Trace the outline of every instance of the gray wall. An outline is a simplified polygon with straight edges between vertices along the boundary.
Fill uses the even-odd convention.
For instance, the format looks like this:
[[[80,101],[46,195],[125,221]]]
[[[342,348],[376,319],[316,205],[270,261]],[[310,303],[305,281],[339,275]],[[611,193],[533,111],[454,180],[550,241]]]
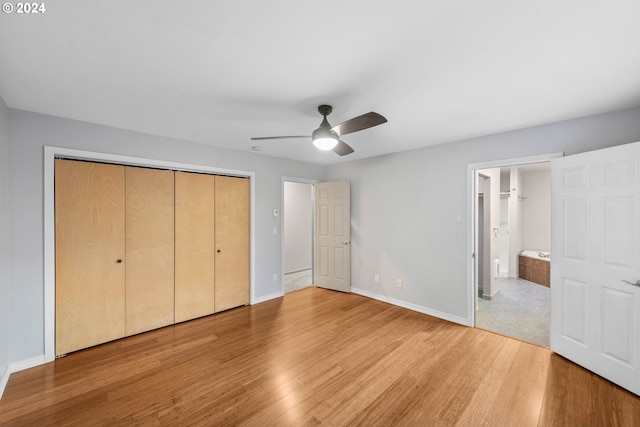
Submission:
[[[8,109],[1,97],[0,100],[0,383],[8,367],[8,354],[9,350],[8,335],[9,286],[8,277],[8,246],[9,226],[8,207],[9,203],[8,184],[9,156],[8,123]],[[0,386],[0,394],[3,393]]]
[[[467,220],[467,165],[471,163],[563,151],[571,154],[640,140],[640,108],[542,126],[341,164],[325,168],[318,166],[132,132],[33,113],[9,109],[9,196],[0,194],[0,200],[9,204],[9,306],[8,359],[10,363],[43,355],[43,145],[49,145],[154,159],[252,171],[256,173],[256,298],[281,293],[282,283],[272,281],[272,275],[282,269],[281,235],[273,235],[272,228],[280,224],[271,212],[281,204],[281,176],[315,179],[349,179],[352,184],[352,281],[354,287],[458,317],[471,316],[466,312]],[[396,277],[405,280],[403,289],[395,288]],[[380,283],[373,283],[373,274],[380,274]],[[0,277],[0,292],[6,292],[6,286]],[[463,223],[456,223],[457,214],[463,215]],[[0,302],[0,316],[7,307]],[[0,355],[4,349],[0,332]],[[6,226],[0,225],[0,232],[6,232]]]
[[[329,167],[327,180],[347,179],[351,181],[352,211],[352,286],[368,292],[444,313],[469,319],[472,314],[467,312],[467,267],[469,259],[467,253],[467,165],[471,163],[559,152],[572,154],[615,145],[640,141],[640,108],[627,110],[530,128],[336,165]],[[398,277],[404,280],[403,288],[396,288],[395,281]],[[463,223],[456,223],[457,214],[463,214]],[[374,274],[380,274],[380,283],[374,283]]]
[[[284,268],[284,273],[293,272],[312,268],[312,238],[313,232],[312,228],[313,224],[312,218],[313,212],[313,188],[311,184],[295,182],[284,182]]]
[[[271,280],[274,273],[280,274],[282,267],[281,234],[273,234],[273,226],[279,226],[279,218],[273,218],[271,211],[281,205],[281,176],[311,179],[322,179],[324,169],[320,166],[263,156],[248,152],[215,148],[211,146],[149,135],[34,113],[9,109],[9,212],[10,216],[9,237],[10,252],[9,257],[9,363],[24,361],[44,354],[43,307],[44,302],[43,263],[43,146],[47,145],[122,155],[255,172],[255,232],[256,298],[282,293],[282,282]]]

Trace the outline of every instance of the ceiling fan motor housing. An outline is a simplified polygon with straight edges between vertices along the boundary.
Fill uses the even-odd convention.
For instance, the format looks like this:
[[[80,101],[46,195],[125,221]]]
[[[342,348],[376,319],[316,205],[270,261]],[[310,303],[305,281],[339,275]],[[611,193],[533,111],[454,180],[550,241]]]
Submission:
[[[318,107],[318,111],[321,115],[326,116],[332,113],[332,106],[328,105],[321,105],[319,106]]]
[[[332,107],[328,105],[319,105],[318,108],[318,112],[323,115],[323,121],[317,129],[313,131],[312,136],[312,140],[316,140],[320,138],[328,138],[337,140],[339,137],[337,133],[331,130],[332,127],[327,120],[326,116],[332,112]]]
[[[331,150],[338,144],[339,138],[338,134],[334,131],[331,130],[332,127],[327,120],[326,116],[331,113],[332,107],[328,105],[320,105],[318,108],[319,113],[323,115],[323,120],[319,127],[312,132],[312,141],[317,148],[324,150]]]
[[[339,137],[336,132],[331,130],[331,125],[327,122],[326,117],[321,124],[317,129],[313,131],[312,136],[312,140],[316,140],[322,138],[329,138],[334,139],[337,141]]]

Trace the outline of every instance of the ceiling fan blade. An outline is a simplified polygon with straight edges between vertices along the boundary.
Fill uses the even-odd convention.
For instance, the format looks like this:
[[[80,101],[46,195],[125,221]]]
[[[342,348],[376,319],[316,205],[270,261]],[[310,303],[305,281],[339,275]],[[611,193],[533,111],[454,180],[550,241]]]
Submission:
[[[370,112],[348,120],[330,129],[335,132],[340,136],[359,131],[382,124],[387,122],[386,118],[379,114],[374,112]]]
[[[343,141],[339,140],[338,144],[333,149],[333,151],[337,154],[341,156],[344,156],[350,154],[354,152],[354,149]]]
[[[268,140],[283,139],[304,138],[311,138],[311,136],[309,135],[299,135],[295,136],[283,136],[263,137],[255,137],[249,138],[252,140]]]

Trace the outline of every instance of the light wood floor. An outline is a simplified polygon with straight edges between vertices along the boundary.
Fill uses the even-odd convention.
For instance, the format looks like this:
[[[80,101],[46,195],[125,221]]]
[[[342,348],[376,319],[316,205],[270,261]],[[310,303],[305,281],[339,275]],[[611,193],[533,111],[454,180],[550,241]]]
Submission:
[[[0,425],[17,426],[72,425],[160,425],[183,426],[209,425],[298,426],[328,425],[479,426],[640,426],[640,398],[539,347],[474,328],[464,327],[363,297],[307,287],[278,299],[142,334],[75,353],[52,363],[12,374],[0,404]]]

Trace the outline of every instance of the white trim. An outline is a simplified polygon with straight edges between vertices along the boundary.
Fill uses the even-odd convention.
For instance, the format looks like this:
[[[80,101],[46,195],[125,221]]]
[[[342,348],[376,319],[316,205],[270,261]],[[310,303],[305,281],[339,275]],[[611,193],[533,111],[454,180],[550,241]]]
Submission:
[[[9,365],[7,366],[4,372],[0,377],[0,398],[1,400],[4,391],[8,382],[11,373]]]
[[[10,364],[8,370],[12,373],[18,372],[24,370],[38,366],[46,363],[44,355],[40,355],[32,358],[16,362]]]
[[[256,298],[256,300],[252,302],[252,305],[258,304],[264,302],[274,299],[280,298],[284,296],[284,292],[275,292],[277,293],[272,293],[267,295]]]
[[[280,224],[281,250],[281,269],[280,274],[282,293],[284,296],[284,274],[285,276],[284,267],[285,253],[284,230],[284,218],[285,214],[284,209],[284,182],[292,182],[310,184],[312,187],[312,191],[315,191],[315,185],[319,181],[314,179],[308,179],[293,177],[281,176],[281,183]],[[313,242],[315,231],[314,233],[314,228],[315,197],[312,193],[312,210],[311,214],[312,218],[312,272],[312,283],[313,281],[313,275],[314,255],[313,250],[314,246]]]
[[[352,287],[351,289],[352,293],[360,295],[387,303],[404,308],[421,313],[466,326],[467,326],[467,318],[456,316],[407,302],[361,289]]]
[[[467,252],[468,256],[467,271],[467,318],[464,323],[468,326],[474,327],[476,314],[475,306],[474,265],[473,253],[474,255],[475,217],[475,171],[479,169],[524,165],[534,163],[548,162],[556,158],[563,157],[563,152],[531,156],[488,161],[476,163],[467,164]]]
[[[41,355],[32,358],[17,362],[9,364],[0,378],[0,397],[1,399],[9,379],[11,374],[17,372],[34,367],[39,366],[46,363],[45,356]]]
[[[43,358],[38,357],[30,360],[41,360],[40,364],[50,362],[55,359],[55,224],[54,209],[55,205],[54,194],[54,163],[55,157],[63,157],[72,159],[96,161],[134,166],[142,166],[166,169],[227,175],[250,178],[250,304],[256,304],[255,289],[255,172],[159,160],[72,149],[58,147],[44,146],[44,153],[44,316],[44,343],[45,354]]]

